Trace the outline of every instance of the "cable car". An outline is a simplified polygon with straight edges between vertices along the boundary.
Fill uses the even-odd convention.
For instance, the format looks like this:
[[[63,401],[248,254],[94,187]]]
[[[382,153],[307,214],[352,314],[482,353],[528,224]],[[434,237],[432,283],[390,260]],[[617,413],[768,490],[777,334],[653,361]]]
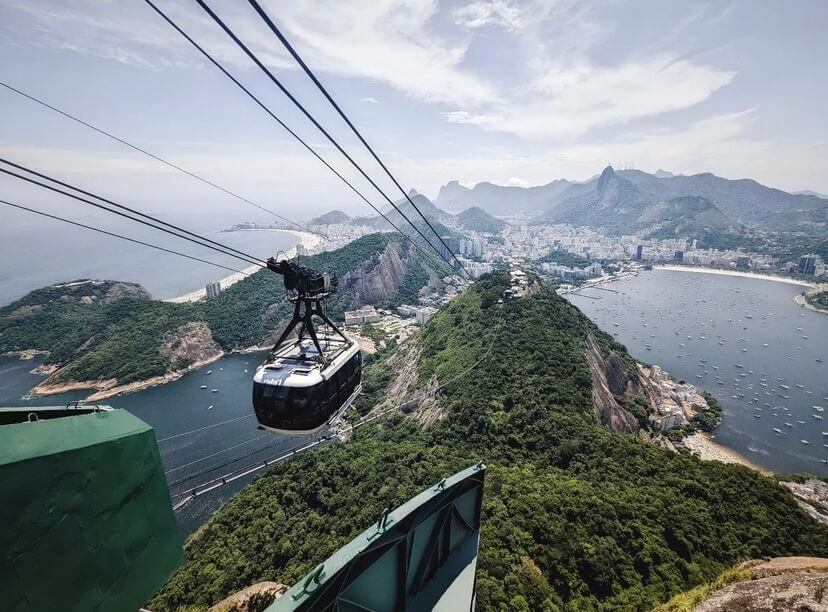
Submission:
[[[336,277],[299,265],[294,261],[269,258],[268,268],[284,277],[285,286],[295,306],[292,318],[264,362],[259,365],[254,376],[252,397],[255,414],[260,425],[266,429],[282,433],[310,435],[320,432],[333,424],[350,405],[361,390],[362,359],[358,343],[341,332],[324,312],[324,303],[328,296],[336,290],[337,282]],[[318,332],[313,320],[316,316],[326,323],[326,328]],[[297,339],[287,339],[298,324],[299,328]]]

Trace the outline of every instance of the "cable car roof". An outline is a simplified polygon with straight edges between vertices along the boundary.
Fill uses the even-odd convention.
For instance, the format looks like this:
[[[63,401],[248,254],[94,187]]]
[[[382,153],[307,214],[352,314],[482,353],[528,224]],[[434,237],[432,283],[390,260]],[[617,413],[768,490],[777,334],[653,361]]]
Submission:
[[[292,387],[308,387],[320,383],[341,367],[350,358],[360,350],[357,341],[346,342],[337,336],[322,334],[319,339],[328,362],[327,366],[323,366],[318,359],[318,352],[311,339],[303,339],[301,343],[293,342],[278,349],[273,359],[269,359],[258,367],[253,382]]]

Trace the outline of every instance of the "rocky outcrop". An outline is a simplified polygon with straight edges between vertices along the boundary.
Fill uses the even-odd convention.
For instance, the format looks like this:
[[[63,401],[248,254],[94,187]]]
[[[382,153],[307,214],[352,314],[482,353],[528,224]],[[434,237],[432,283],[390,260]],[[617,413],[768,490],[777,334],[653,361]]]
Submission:
[[[613,432],[636,433],[640,430],[640,426],[636,418],[619,403],[616,396],[621,397],[628,393],[628,388],[635,385],[626,374],[623,361],[615,354],[605,357],[593,334],[588,334],[586,342],[586,356],[590,371],[592,382],[592,397],[593,409],[596,420]]]
[[[766,612],[802,610],[814,611],[819,610],[828,610],[828,559],[804,557],[774,558],[766,562],[749,562],[741,567],[749,571],[751,579],[733,583],[715,592],[694,608],[694,612],[715,612],[735,610],[746,612]]]
[[[203,322],[189,322],[164,335],[160,349],[160,353],[169,362],[172,369],[179,369],[187,367],[194,363],[207,361],[221,356],[223,352],[219,346],[213,339],[211,329]]]
[[[228,597],[217,604],[209,608],[208,612],[262,612],[276,600],[286,593],[288,589],[286,585],[274,582],[260,582],[244,589]]]
[[[349,301],[350,305],[380,304],[389,300],[398,290],[405,276],[413,264],[413,249],[403,258],[400,244],[391,241],[382,253],[345,274],[340,284],[349,294]]]

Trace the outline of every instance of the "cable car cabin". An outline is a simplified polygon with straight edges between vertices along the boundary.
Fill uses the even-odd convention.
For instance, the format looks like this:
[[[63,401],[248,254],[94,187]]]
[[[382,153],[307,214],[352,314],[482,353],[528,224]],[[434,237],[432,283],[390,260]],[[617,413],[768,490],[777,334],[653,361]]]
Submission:
[[[328,364],[323,367],[318,358],[318,352],[310,338],[297,342],[293,342],[280,348],[258,367],[254,377],[253,392],[253,405],[259,423],[267,429],[291,434],[313,434],[319,432],[339,416],[352,402],[358,391],[361,379],[362,360],[358,343],[350,339],[346,342],[339,336],[322,334],[318,337]]]

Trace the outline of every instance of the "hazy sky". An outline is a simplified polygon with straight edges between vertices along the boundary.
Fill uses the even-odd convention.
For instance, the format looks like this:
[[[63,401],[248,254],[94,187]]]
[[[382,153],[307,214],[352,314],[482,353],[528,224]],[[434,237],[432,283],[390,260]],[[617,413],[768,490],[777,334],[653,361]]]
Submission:
[[[268,11],[402,181],[432,197],[446,181],[541,184],[557,178],[586,179],[608,164],[685,173],[708,171],[731,178],[751,177],[771,186],[828,192],[828,35],[828,3],[824,0],[703,2],[550,0],[524,1],[350,0],[346,1],[265,0]],[[1,0],[0,5],[0,79],[299,220],[332,206],[363,214],[370,211],[159,18],[142,0]],[[6,155],[149,210],[200,211],[229,218],[262,218],[255,211],[0,88],[0,150]],[[157,0],[166,11],[266,100],[273,110],[313,142],[330,161],[353,176],[338,156],[191,0]],[[358,145],[244,1],[214,1],[215,8],[354,152]],[[0,177],[0,191],[7,197],[58,209],[55,200]],[[363,181],[357,181],[374,203],[382,201]]]

